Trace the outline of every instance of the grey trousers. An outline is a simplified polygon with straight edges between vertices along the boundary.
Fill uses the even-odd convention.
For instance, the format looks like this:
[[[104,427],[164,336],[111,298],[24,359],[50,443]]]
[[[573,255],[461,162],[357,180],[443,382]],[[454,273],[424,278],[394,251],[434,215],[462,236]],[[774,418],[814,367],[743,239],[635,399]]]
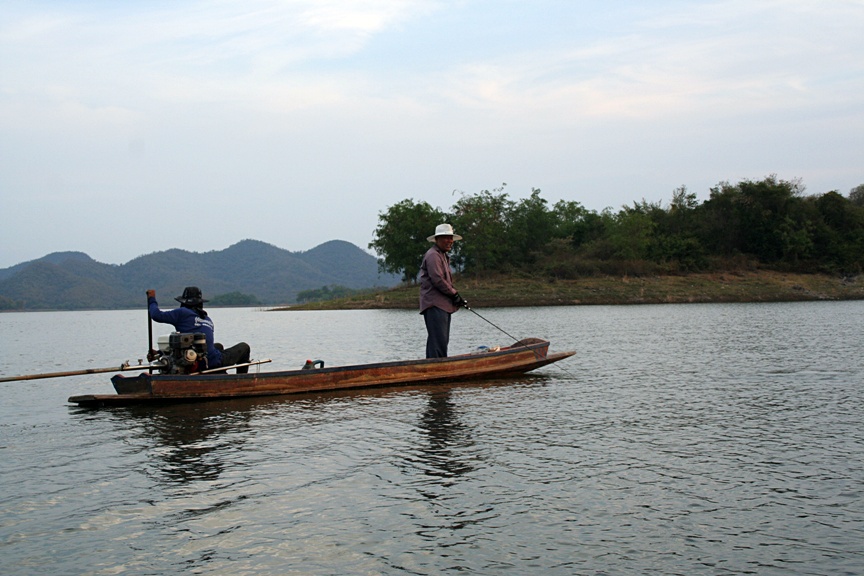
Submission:
[[[436,307],[431,307],[424,311],[423,314],[427,331],[426,358],[434,358],[447,357],[447,352],[449,341],[451,314]]]

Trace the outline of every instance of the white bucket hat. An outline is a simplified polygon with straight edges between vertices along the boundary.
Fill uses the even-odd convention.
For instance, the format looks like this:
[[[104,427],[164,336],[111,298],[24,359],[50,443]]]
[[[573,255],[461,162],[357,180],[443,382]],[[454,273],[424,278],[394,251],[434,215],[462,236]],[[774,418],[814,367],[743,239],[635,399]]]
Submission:
[[[441,224],[436,227],[435,234],[431,236],[427,237],[427,241],[431,242],[435,242],[437,236],[453,236],[454,241],[457,240],[462,240],[461,236],[454,233],[452,225],[448,224]]]

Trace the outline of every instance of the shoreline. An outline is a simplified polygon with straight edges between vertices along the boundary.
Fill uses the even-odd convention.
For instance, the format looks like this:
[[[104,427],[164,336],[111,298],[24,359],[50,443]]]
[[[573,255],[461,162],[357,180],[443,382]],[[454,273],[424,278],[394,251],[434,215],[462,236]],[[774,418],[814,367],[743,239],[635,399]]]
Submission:
[[[456,278],[456,286],[472,306],[485,307],[667,304],[674,303],[731,303],[857,300],[864,299],[864,276],[844,278],[822,274],[804,274],[767,271],[734,271],[660,276],[588,277],[572,280],[523,278],[515,276]],[[345,309],[411,309],[417,307],[419,286],[415,285],[403,285],[394,288],[333,300],[270,308],[271,311],[336,310]]]

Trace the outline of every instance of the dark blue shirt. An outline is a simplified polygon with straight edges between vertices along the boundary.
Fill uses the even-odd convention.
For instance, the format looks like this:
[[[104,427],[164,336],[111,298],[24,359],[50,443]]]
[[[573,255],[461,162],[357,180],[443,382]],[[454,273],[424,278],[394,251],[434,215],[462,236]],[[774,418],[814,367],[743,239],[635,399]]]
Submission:
[[[201,318],[193,309],[182,307],[167,311],[160,310],[155,298],[151,297],[148,301],[149,314],[154,321],[173,325],[176,331],[182,333],[203,333],[206,339],[208,355],[208,368],[215,368],[222,365],[222,354],[214,345],[214,325],[211,317]]]

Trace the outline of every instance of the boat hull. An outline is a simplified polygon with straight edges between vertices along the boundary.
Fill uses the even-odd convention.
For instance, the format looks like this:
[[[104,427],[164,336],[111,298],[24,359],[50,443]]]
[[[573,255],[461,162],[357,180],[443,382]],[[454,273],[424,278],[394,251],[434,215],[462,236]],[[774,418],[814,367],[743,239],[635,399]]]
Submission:
[[[144,373],[129,377],[118,373],[112,379],[117,395],[87,395],[70,397],[69,402],[84,406],[96,406],[153,402],[175,402],[229,398],[282,395],[316,392],[495,378],[525,373],[571,356],[574,352],[548,353],[549,341],[530,338],[498,351],[441,358],[301,370],[239,374],[212,374],[192,375],[152,374]]]

